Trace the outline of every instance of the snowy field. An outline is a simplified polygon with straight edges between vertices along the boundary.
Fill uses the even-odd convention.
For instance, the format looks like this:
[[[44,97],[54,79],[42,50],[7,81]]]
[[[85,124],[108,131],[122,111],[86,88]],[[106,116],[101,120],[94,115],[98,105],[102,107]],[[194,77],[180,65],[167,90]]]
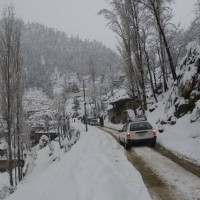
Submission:
[[[146,200],[151,199],[149,194],[138,171],[131,165],[124,154],[124,150],[110,135],[105,133],[97,128],[89,126],[89,131],[85,133],[85,126],[79,122],[72,123],[72,125],[81,131],[81,136],[79,140],[71,149],[68,153],[62,154],[61,152],[57,153],[59,155],[59,159],[52,159],[48,154],[48,147],[42,150],[38,151],[38,155],[33,166],[32,172],[26,177],[18,187],[15,193],[6,198],[8,200],[61,200],[67,199],[74,200],[120,200],[124,199],[129,200],[129,199]],[[56,152],[60,151],[55,144],[55,150]]]

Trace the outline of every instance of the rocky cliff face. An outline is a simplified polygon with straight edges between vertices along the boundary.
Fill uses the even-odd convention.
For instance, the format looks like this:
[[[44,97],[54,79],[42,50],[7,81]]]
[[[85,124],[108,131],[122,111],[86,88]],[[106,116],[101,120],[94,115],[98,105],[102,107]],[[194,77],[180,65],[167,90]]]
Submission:
[[[188,112],[193,112],[193,111],[196,107],[198,103],[197,103],[200,99],[200,45],[196,42],[192,42],[188,44],[187,49],[187,53],[185,57],[183,59],[177,72],[178,77],[177,81],[178,91],[178,96],[182,97],[185,99],[185,103],[179,105],[176,109],[175,115],[176,117],[180,117]]]
[[[187,47],[187,52],[185,56],[180,63],[177,69],[177,80],[172,86],[167,93],[165,97],[168,101],[165,101],[165,111],[166,115],[161,121],[161,123],[169,123],[173,124],[176,123],[176,118],[180,118],[186,114],[191,114],[191,122],[196,122],[194,121],[200,120],[200,45],[196,42],[190,42]]]

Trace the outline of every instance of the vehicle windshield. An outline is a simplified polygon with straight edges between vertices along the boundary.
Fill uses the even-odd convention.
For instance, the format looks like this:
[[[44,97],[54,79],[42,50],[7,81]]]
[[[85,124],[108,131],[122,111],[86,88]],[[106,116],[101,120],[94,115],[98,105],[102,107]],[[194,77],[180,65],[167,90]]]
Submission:
[[[152,129],[152,126],[147,122],[142,122],[140,123],[134,123],[130,125],[130,131],[136,131],[143,130]]]

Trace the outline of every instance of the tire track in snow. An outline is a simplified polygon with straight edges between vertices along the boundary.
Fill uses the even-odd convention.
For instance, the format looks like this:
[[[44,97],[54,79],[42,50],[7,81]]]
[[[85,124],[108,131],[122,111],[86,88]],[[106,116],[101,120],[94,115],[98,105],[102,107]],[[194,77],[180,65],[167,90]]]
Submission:
[[[156,152],[152,149],[147,147],[133,147],[130,151],[126,151],[126,155],[129,160],[138,170],[141,174],[146,185],[151,195],[152,199],[164,199],[169,200],[174,199],[178,200],[189,199],[199,200],[200,195],[199,191],[200,187],[198,182],[199,178],[184,169],[169,159],[163,156]],[[184,180],[187,180],[187,176],[179,180],[178,177],[182,176],[178,173],[175,179],[171,179],[171,177],[175,177],[177,170],[181,168],[183,174],[188,174],[188,177],[194,177],[189,179],[189,181],[184,182]],[[103,128],[103,130],[111,134],[118,142],[118,134],[114,131],[108,128]],[[171,170],[167,170],[163,171],[158,169],[166,169],[166,166],[171,166],[172,174],[168,175],[170,176],[170,180],[168,180],[167,175],[164,178],[163,174]],[[157,165],[156,160],[158,159],[156,155],[160,156],[159,162],[163,163],[163,166]],[[153,166],[151,163],[155,155],[155,157]],[[153,156],[150,156],[152,152]],[[169,163],[166,161],[169,160]],[[190,184],[188,183],[193,182]]]
[[[171,160],[167,158],[147,147],[133,147],[130,151],[135,153],[144,160],[147,166],[154,170],[155,174],[159,177],[171,188],[179,194],[183,196],[187,199],[194,200],[200,200],[200,180],[198,177],[191,173],[186,170]]]
[[[152,149],[157,152],[163,156],[168,158],[182,167],[187,171],[188,171],[200,178],[200,166],[188,159],[183,156],[173,152],[165,148],[159,144],[157,144],[155,148]],[[116,129],[111,128],[107,127],[104,127],[104,131],[105,130],[109,133],[110,133],[118,138],[118,134],[119,135]]]

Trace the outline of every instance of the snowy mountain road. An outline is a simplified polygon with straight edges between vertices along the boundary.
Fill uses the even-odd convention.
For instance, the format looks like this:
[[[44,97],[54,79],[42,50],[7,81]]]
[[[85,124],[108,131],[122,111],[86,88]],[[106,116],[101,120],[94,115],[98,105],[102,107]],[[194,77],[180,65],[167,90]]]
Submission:
[[[185,166],[184,161],[180,162],[180,158],[175,159],[172,155],[168,155],[163,149],[159,147],[154,149],[148,147],[140,146],[133,146],[130,150],[125,152],[128,159],[141,174],[146,185],[152,198],[157,200],[162,199],[177,199],[175,200],[184,199],[189,199],[200,200],[200,187],[199,168],[196,166],[193,167],[195,168],[188,171],[187,168],[193,168],[192,166]],[[114,137],[118,142],[118,132],[112,129],[104,127],[103,130],[109,133],[114,136]]]

